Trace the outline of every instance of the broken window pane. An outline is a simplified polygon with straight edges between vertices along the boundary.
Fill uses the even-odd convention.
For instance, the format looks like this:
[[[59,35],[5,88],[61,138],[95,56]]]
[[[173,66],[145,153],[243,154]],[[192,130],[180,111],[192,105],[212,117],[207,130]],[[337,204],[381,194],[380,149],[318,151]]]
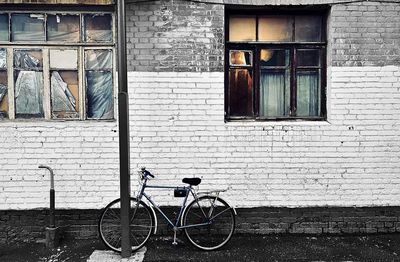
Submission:
[[[6,49],[2,48],[0,50],[0,69],[5,69],[7,68],[6,61]]]
[[[43,106],[43,83],[42,60],[42,52],[38,50],[14,50],[14,69],[15,85],[14,83],[15,91],[15,109],[16,117],[44,117]]]
[[[112,72],[102,71],[87,71],[86,74],[87,100],[87,117],[94,119],[113,119],[113,83]]]
[[[112,51],[110,50],[86,50],[85,55],[85,62],[86,70],[107,69],[112,69]]]
[[[42,53],[41,51],[21,50],[15,50],[14,53],[14,67],[16,68],[23,69],[38,70],[42,69],[43,65],[43,60]]]
[[[78,59],[78,54],[77,50],[59,50],[53,49],[51,50],[50,51],[50,65],[51,69],[77,69]]]
[[[1,70],[0,73],[0,119],[8,117],[8,89],[7,85],[8,85],[7,71],[3,70]]]
[[[12,41],[45,41],[44,18],[44,14],[12,14],[11,19],[12,37]]]
[[[229,112],[231,116],[253,116],[252,103],[253,105],[252,99],[253,95],[252,94],[253,78],[250,69],[229,69]]]
[[[253,16],[231,16],[229,19],[229,41],[256,41],[256,18]]]
[[[59,15],[61,14],[53,15],[48,14],[47,19],[47,35],[48,41],[56,41],[75,42],[79,42],[80,38],[79,37],[79,22],[80,20],[79,15]]]
[[[78,71],[52,71],[50,80],[51,84],[51,94],[52,116],[54,118],[79,118],[79,99],[78,76]]]
[[[298,42],[319,42],[323,39],[321,39],[322,18],[319,16],[296,16],[295,19],[295,40]]]
[[[43,73],[34,71],[16,71],[17,77],[15,83],[15,101],[16,117],[44,117],[43,106]]]
[[[293,23],[291,17],[285,16],[271,16],[269,17],[260,17],[258,27],[258,41],[284,42],[288,42],[292,41]]]
[[[321,96],[320,79],[320,70],[308,70],[306,71],[297,71],[297,110],[296,112],[297,116],[320,116],[321,112],[320,107],[321,102],[320,100]]]
[[[0,41],[8,41],[9,39],[9,18],[8,14],[0,14]]]
[[[112,17],[110,14],[96,15],[87,14],[84,17],[85,42],[112,42]]]
[[[243,51],[231,50],[230,53],[230,65],[239,66],[251,66],[252,64],[252,52],[250,51]]]

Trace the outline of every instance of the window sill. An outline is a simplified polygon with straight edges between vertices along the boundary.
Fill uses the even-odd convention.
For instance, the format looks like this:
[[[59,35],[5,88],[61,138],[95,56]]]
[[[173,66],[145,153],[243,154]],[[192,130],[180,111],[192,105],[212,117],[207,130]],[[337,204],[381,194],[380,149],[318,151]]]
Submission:
[[[325,119],[315,120],[296,119],[290,120],[269,120],[259,121],[252,119],[243,119],[237,120],[229,119],[225,119],[225,125],[228,126],[243,126],[241,127],[250,126],[261,126],[259,127],[266,126],[328,126],[332,124],[327,120]]]
[[[84,122],[92,123],[96,122],[100,123],[109,122],[115,122],[118,120],[116,119],[83,119],[85,120],[77,119],[53,119],[33,118],[26,118],[14,119],[10,119],[6,118],[8,119],[0,119],[0,124],[3,123],[33,123],[31,122],[38,123],[47,123],[54,122],[52,123],[65,122],[69,122],[86,123]]]

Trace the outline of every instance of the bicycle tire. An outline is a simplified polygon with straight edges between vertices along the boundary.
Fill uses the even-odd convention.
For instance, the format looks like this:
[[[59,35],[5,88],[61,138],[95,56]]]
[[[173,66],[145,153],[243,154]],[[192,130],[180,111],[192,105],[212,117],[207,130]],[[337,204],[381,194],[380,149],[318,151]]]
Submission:
[[[130,240],[132,247],[132,252],[137,250],[143,247],[153,233],[155,222],[154,216],[149,206],[140,200],[139,205],[135,197],[130,199],[131,204],[130,235]],[[98,224],[99,235],[102,241],[108,248],[117,252],[121,252],[121,227],[120,204],[120,199],[115,199],[106,206],[101,214]]]
[[[206,195],[198,198],[198,201],[194,200],[189,204],[185,210],[182,220],[182,225],[192,227],[185,227],[184,229],[187,239],[196,247],[202,250],[209,251],[216,250],[224,246],[231,238],[234,232],[236,222],[234,209],[228,205],[226,201],[218,197],[210,195]],[[196,224],[209,223],[208,225],[199,226],[195,226]],[[212,210],[210,206],[214,206]]]

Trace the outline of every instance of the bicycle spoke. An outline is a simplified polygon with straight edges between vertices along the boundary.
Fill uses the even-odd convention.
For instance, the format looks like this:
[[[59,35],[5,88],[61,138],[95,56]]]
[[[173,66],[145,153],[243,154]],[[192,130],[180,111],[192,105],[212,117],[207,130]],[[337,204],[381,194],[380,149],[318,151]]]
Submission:
[[[138,225],[131,224],[130,226],[132,227],[133,226],[144,228],[153,228],[153,226],[150,226]]]
[[[113,210],[109,210],[112,212],[113,216],[112,217],[116,219],[120,219],[120,216]]]
[[[132,243],[132,251],[135,251],[143,246],[153,232],[153,220],[151,211],[144,203],[138,203],[135,199],[131,198],[131,207],[136,207],[132,213],[130,228],[130,236]],[[99,224],[100,237],[107,247],[119,252],[121,251],[121,238],[120,213],[120,201],[119,199],[110,203],[103,212],[100,219]]]
[[[219,216],[225,212],[231,209],[229,206],[228,208],[227,208],[224,210],[220,212],[214,216],[209,219],[212,220]]]
[[[191,226],[184,229],[186,235],[192,244],[201,249],[206,250],[212,250],[220,248],[227,243],[233,234],[235,222],[233,211],[223,200],[214,196],[204,196],[193,202],[187,208],[183,218],[185,226]],[[206,220],[210,222],[205,225],[198,222],[198,221]]]
[[[119,237],[114,235],[112,238],[112,235],[110,240],[114,243],[118,243],[119,242],[115,240],[119,239],[117,240],[121,239]]]
[[[199,218],[203,218],[201,219],[205,218],[205,216],[201,214],[200,215],[196,213],[192,213],[192,215],[194,215]]]
[[[132,234],[132,230],[130,233],[133,238],[137,243],[137,244],[141,244],[140,243],[137,239],[135,235]]]

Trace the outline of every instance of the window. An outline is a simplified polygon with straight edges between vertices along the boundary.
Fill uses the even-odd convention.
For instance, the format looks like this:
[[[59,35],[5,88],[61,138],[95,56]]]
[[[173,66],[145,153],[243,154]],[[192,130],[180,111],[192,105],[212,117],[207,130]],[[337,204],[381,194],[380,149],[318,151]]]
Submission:
[[[7,64],[6,53],[6,49],[2,48],[0,48],[0,119],[8,117],[8,85],[7,80],[8,82],[7,71]]]
[[[8,118],[13,119],[69,119],[73,120],[96,119],[114,119],[114,59],[114,36],[113,17],[112,13],[73,12],[65,13],[53,12],[35,13],[3,11],[0,14],[0,119]]]
[[[326,93],[325,89],[326,75],[326,51],[325,16],[320,12],[314,11],[306,13],[288,12],[279,15],[265,11],[257,11],[244,15],[240,14],[237,10],[228,10],[227,14],[226,47],[226,68],[225,115],[227,120],[243,119],[264,120],[294,119],[317,120],[324,120],[326,116]]]
[[[14,67],[15,109],[16,118],[31,117],[44,117],[43,98],[44,89],[43,80],[43,55],[41,50],[29,49],[25,50],[21,49],[15,49],[13,54],[14,60]]]

